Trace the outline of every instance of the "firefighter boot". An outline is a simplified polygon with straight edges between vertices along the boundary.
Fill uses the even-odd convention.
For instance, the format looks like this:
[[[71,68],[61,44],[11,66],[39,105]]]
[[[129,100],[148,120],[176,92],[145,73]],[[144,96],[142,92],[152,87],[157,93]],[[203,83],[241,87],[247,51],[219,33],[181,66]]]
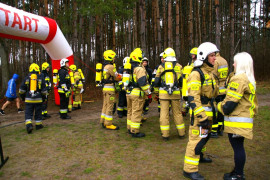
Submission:
[[[239,175],[233,174],[235,175],[231,175],[225,178],[224,176],[224,180],[245,180],[245,176],[243,175]]]
[[[211,163],[212,161],[212,159],[204,157],[203,153],[200,153],[200,158],[199,162],[202,163]]]
[[[230,173],[225,173],[223,178],[225,179],[228,178],[233,175],[236,175],[236,172],[234,168]]]
[[[119,130],[119,127],[114,125],[110,125],[105,127],[107,128],[105,129],[110,130]]]
[[[31,124],[27,124],[26,127],[27,133],[30,134],[31,133],[33,129],[33,125],[30,123]]]
[[[40,125],[36,125],[36,130],[38,130],[44,128],[44,127],[41,123]]]
[[[183,170],[183,175],[187,178],[194,180],[204,180],[204,177],[197,172],[189,173],[188,173],[184,171]]]
[[[132,133],[132,137],[136,138],[140,138],[145,137],[145,134],[143,133]]]

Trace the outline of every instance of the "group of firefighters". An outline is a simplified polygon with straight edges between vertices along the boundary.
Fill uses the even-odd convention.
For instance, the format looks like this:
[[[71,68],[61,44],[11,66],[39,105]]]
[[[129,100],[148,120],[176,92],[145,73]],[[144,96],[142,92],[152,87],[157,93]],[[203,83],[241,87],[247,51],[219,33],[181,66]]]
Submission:
[[[234,58],[234,71],[228,75],[228,64],[226,60],[220,56],[219,50],[214,43],[206,42],[201,44],[198,48],[194,48],[190,51],[191,59],[184,68],[177,62],[175,52],[172,48],[168,47],[160,55],[160,64],[152,71],[149,67],[149,62],[140,48],[136,48],[129,56],[124,58],[123,65],[117,73],[115,62],[116,53],[111,50],[104,51],[104,64],[98,63],[96,66],[96,85],[103,88],[103,106],[101,114],[100,122],[103,128],[110,130],[117,130],[120,128],[113,123],[113,116],[116,106],[116,92],[119,91],[119,97],[117,111],[120,118],[127,115],[127,130],[131,137],[140,138],[146,135],[140,131],[140,126],[145,119],[144,114],[147,113],[149,104],[152,100],[152,94],[155,94],[154,99],[158,101],[161,134],[164,140],[169,140],[170,132],[170,108],[172,111],[172,116],[180,139],[185,138],[185,125],[183,119],[183,115],[189,113],[190,117],[189,132],[189,140],[186,149],[183,175],[189,179],[200,180],[205,178],[197,172],[199,163],[211,163],[212,159],[204,157],[205,146],[210,137],[216,138],[220,135],[223,135],[223,130],[228,133],[229,139],[234,151],[235,166],[232,172],[224,174],[224,179],[228,180],[239,179],[246,179],[243,172],[245,161],[244,138],[252,139],[253,117],[257,112],[258,106],[255,92],[256,86],[254,75],[252,57],[246,52],[238,53]]]
[[[116,93],[119,92],[117,111],[119,118],[126,116],[127,126],[127,131],[132,137],[139,138],[144,137],[145,133],[140,132],[141,123],[147,119],[143,116],[147,114],[152,97],[158,102],[161,134],[164,140],[168,141],[170,136],[170,109],[180,139],[185,138],[185,124],[182,116],[189,113],[190,117],[189,132],[189,139],[186,149],[183,175],[188,178],[196,180],[205,179],[198,172],[198,163],[212,163],[211,159],[204,156],[205,146],[210,137],[217,137],[222,134],[223,129],[227,133],[234,152],[235,167],[232,172],[224,174],[224,179],[228,180],[239,179],[245,179],[243,170],[245,162],[244,138],[253,139],[253,118],[257,111],[258,107],[252,57],[246,52],[238,53],[234,58],[234,71],[228,75],[228,62],[220,56],[219,51],[215,44],[206,42],[190,51],[191,59],[184,68],[179,64],[174,50],[168,46],[160,55],[160,64],[152,71],[149,67],[149,60],[145,57],[142,49],[138,48],[131,52],[130,56],[124,58],[122,65],[117,72],[115,64],[116,53],[111,49],[104,52],[104,63],[96,63],[96,85],[102,87],[103,93],[103,104],[100,121],[103,128],[110,130],[118,130],[119,126],[113,124],[113,115],[116,110]],[[33,131],[32,119],[34,114],[36,131],[43,128],[42,120],[50,117],[47,111],[48,94],[52,87],[49,75],[50,66],[46,61],[42,66],[42,73],[38,64],[32,63],[29,68],[29,73],[24,79],[18,92],[25,103],[25,119],[26,129],[29,134]],[[61,69],[53,69],[53,86],[57,87],[60,98],[60,119],[70,119],[68,112],[81,108],[81,96],[83,90],[84,77],[80,69],[77,69],[76,65],[69,65],[69,59],[61,59],[60,63]],[[19,78],[16,73],[10,81],[6,96],[8,100],[0,110],[0,114],[4,115],[4,109],[11,101],[16,99],[18,112],[22,112],[16,97],[16,82],[14,94],[14,83]]]

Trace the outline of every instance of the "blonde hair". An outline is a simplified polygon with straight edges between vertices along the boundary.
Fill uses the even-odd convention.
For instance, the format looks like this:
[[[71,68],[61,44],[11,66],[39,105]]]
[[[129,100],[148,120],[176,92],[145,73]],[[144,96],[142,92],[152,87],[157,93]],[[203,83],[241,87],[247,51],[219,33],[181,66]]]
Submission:
[[[236,64],[235,75],[244,73],[246,74],[249,81],[253,84],[254,88],[256,88],[256,83],[254,75],[253,60],[250,54],[246,52],[240,52],[242,53],[237,53],[234,57],[234,61]]]

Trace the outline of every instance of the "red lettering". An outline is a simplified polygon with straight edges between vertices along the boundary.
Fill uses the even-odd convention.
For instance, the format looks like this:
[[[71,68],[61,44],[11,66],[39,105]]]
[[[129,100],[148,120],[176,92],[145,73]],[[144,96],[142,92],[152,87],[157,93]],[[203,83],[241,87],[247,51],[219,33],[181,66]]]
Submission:
[[[13,23],[11,27],[14,27],[17,23],[19,25],[19,29],[22,29],[22,25],[21,20],[18,14],[16,13],[14,13],[14,18]],[[18,22],[17,20],[18,18]]]
[[[33,30],[32,29],[31,24],[31,19],[28,17],[24,15],[24,23],[25,21],[24,30],[28,29],[27,28],[28,25],[29,27],[29,31]]]
[[[10,11],[2,8],[0,8],[0,10],[4,11],[5,13],[6,20],[5,21],[5,26],[8,26],[9,24],[9,18],[8,13],[10,13]]]
[[[35,32],[37,32],[38,28],[38,23],[36,23],[40,20],[33,18],[31,19],[35,21]]]

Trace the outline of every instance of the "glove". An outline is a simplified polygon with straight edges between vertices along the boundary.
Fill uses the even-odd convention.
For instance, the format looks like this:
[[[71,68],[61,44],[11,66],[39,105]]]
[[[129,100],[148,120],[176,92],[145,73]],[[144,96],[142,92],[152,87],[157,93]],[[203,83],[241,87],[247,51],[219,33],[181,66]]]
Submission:
[[[199,122],[198,126],[200,127],[200,126],[204,129],[209,129],[209,121],[207,118],[206,120]]]
[[[69,97],[70,95],[70,91],[68,91],[65,93],[66,97]]]
[[[157,101],[159,100],[159,96],[157,95],[155,95],[154,100]]]
[[[84,91],[84,89],[81,89],[80,92],[81,95]]]
[[[149,105],[152,101],[152,94],[149,94],[148,97],[148,99]]]

